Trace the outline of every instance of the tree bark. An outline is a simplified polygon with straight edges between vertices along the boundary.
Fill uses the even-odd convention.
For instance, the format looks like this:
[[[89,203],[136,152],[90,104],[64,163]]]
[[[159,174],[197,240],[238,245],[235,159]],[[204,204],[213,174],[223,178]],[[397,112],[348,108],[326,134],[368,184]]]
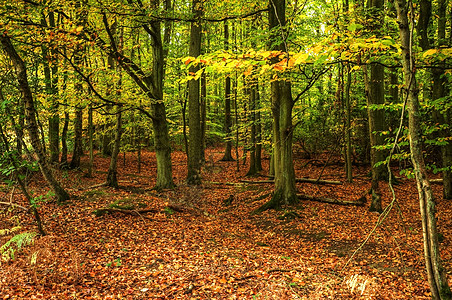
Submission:
[[[103,21],[109,37],[110,47],[104,41],[92,33],[91,36],[96,40],[99,45],[107,51],[108,55],[114,58],[149,98],[151,102],[150,112],[145,114],[151,118],[154,132],[154,142],[157,164],[157,177],[154,189],[162,189],[173,188],[174,184],[172,176],[171,149],[168,131],[168,124],[166,118],[166,110],[163,101],[164,56],[164,50],[161,35],[161,28],[160,21],[153,21],[148,24],[143,24],[142,27],[148,34],[151,40],[152,52],[152,75],[145,74],[143,70],[131,60],[119,52],[111,32],[106,16],[104,14]],[[151,1],[151,8],[155,10],[158,5],[158,1]],[[143,9],[142,2],[135,3],[133,0],[128,0],[128,4],[137,4]]]
[[[38,230],[41,235],[44,236],[46,235],[39,212],[38,211],[36,203],[34,203],[33,199],[29,193],[22,178],[18,171],[20,167],[18,165],[16,161],[17,158],[13,157],[13,155],[10,149],[9,143],[1,124],[0,125],[0,134],[2,138],[6,152],[14,168],[13,172],[21,190],[25,197],[28,201],[30,205],[30,210],[26,209],[27,211],[31,211],[35,219]],[[17,206],[20,207],[22,206]]]
[[[94,153],[92,152],[94,151],[93,146],[94,148],[94,135],[93,114],[93,109],[92,104],[90,104],[88,110],[88,133],[89,153],[89,160],[88,171],[87,175],[89,178],[93,177]]]
[[[189,81],[188,103],[189,123],[189,145],[188,166],[187,183],[190,184],[197,185],[201,183],[201,160],[202,138],[200,114],[200,87],[199,80],[193,79]],[[201,53],[201,39],[202,33],[200,21],[191,23],[189,55],[192,57],[198,57]],[[193,0],[192,5],[192,12],[195,16],[195,18],[200,19],[202,12],[202,0]],[[191,66],[189,71],[192,75],[199,70],[199,66]]]
[[[107,185],[114,188],[118,188],[117,171],[117,162],[120,149],[121,138],[122,134],[122,118],[121,107],[117,106],[116,125],[115,135],[113,149],[112,153],[108,172],[107,177]]]
[[[56,45],[51,45],[50,51],[46,45],[41,46],[43,57],[43,63],[45,79],[45,87],[46,93],[50,99],[51,104],[49,110],[50,114],[48,126],[49,139],[50,161],[52,163],[59,163],[59,122],[60,124],[58,108],[58,66],[57,54],[55,50]],[[54,12],[50,11],[48,15],[48,24],[51,28],[55,28],[55,23]],[[47,27],[47,22],[45,16],[42,16],[41,22]]]
[[[446,144],[441,146],[441,153],[443,173],[442,171],[443,179],[443,195],[444,199],[452,199],[452,142],[446,139],[452,135],[452,131],[450,127],[452,123],[451,111],[442,112],[436,108],[433,113],[435,122],[441,125],[447,125],[439,131],[439,137],[447,142]],[[448,84],[444,71],[439,68],[432,70],[432,77],[433,81],[432,92],[432,100],[436,100],[445,97],[449,91]],[[437,43],[436,45],[438,48],[446,45],[446,20],[447,0],[440,0],[438,3],[438,10]],[[441,62],[440,66],[445,67],[445,63]]]
[[[75,169],[80,167],[80,163],[81,157],[83,153],[82,143],[83,119],[83,111],[82,107],[76,107],[75,117],[74,124],[74,130],[75,134],[74,139],[74,145],[72,157],[69,167],[71,169]],[[81,83],[76,85],[79,87],[75,89],[77,89],[79,93],[82,93],[83,89]]]
[[[347,182],[353,182],[352,165],[352,155],[351,132],[351,102],[350,98],[351,78],[351,74],[350,65],[347,65],[346,72],[347,70],[347,80],[345,88],[345,96],[346,122],[345,127],[346,133],[345,131],[346,151],[345,159]]]
[[[273,147],[275,178],[275,187],[273,196],[269,202],[258,208],[256,212],[262,211],[271,208],[277,208],[284,204],[292,204],[297,202],[295,183],[295,174],[293,160],[292,142],[293,137],[292,111],[294,103],[291,91],[291,83],[289,79],[285,78],[280,78],[271,82],[271,107],[273,119]],[[287,52],[286,41],[287,33],[285,28],[286,22],[285,16],[286,4],[285,0],[269,0],[269,30],[276,30],[274,35],[271,38],[272,45],[269,49]]]
[[[14,66],[17,78],[24,102],[25,108],[25,117],[27,124],[27,128],[33,149],[35,150],[38,164],[44,177],[55,194],[58,203],[62,203],[70,198],[69,195],[54,177],[52,173],[52,170],[48,162],[39,137],[38,127],[36,119],[36,111],[33,96],[28,81],[25,63],[16,51],[9,37],[4,32],[0,37],[0,41],[3,47],[3,48],[10,58]]]
[[[386,155],[385,151],[375,148],[385,144],[384,138],[381,134],[385,127],[385,113],[384,108],[380,107],[375,108],[370,106],[377,105],[384,105],[385,101],[384,72],[384,68],[382,64],[373,63],[370,67],[370,77],[369,94],[367,100],[371,149],[372,187],[372,199],[369,211],[382,211],[381,196],[379,189],[379,181],[387,179],[387,169],[385,164],[376,165],[377,163],[385,161]],[[381,25],[384,20],[383,16],[384,0],[370,0],[370,8],[373,10],[372,13],[375,18],[375,24],[374,29]],[[377,36],[381,36],[381,34],[377,32]]]
[[[249,151],[250,153],[250,160],[249,169],[246,175],[251,176],[256,175],[258,172],[256,164],[256,112],[256,106],[257,84],[257,79],[252,78],[250,82],[249,99],[249,109],[250,107],[249,118],[250,116],[249,122],[251,122],[250,143]]]
[[[420,113],[417,84],[415,74],[416,69],[412,49],[412,33],[410,30],[410,24],[408,20],[408,8],[413,6],[408,6],[406,0],[396,0],[395,2],[397,11],[402,53],[402,61],[404,77],[404,85],[407,92],[407,104],[409,119],[409,137],[412,163],[413,163],[419,197],[420,208],[423,230],[424,256],[426,265],[428,280],[433,298],[438,299],[452,299],[452,294],[447,282],[446,273],[442,265],[439,247],[435,212],[436,212],[434,196],[427,175],[422,150],[420,120]],[[413,11],[409,13],[412,15]]]
[[[222,161],[233,161],[232,152],[232,148],[231,129],[232,125],[231,110],[231,79],[229,75],[226,75],[225,82],[225,111],[224,130],[226,138],[225,147],[225,151]],[[229,28],[226,20],[224,23],[224,47],[226,51],[229,49]]]

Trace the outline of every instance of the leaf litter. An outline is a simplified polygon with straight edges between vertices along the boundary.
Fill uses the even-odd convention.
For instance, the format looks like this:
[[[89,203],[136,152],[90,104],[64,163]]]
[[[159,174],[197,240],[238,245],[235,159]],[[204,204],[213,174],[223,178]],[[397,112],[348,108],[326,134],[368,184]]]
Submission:
[[[178,186],[173,190],[156,191],[151,188],[155,182],[155,155],[150,152],[142,152],[143,170],[138,175],[136,154],[127,152],[125,163],[118,161],[119,190],[103,187],[89,188],[104,182],[110,159],[97,155],[95,159],[95,177],[87,178],[82,175],[88,159],[83,157],[82,170],[60,172],[60,177],[73,196],[67,204],[60,206],[49,200],[39,206],[48,236],[36,239],[35,244],[20,251],[14,260],[0,263],[0,294],[3,299],[408,299],[430,299],[423,257],[422,232],[414,180],[403,180],[396,188],[398,205],[348,265],[343,269],[352,254],[362,243],[377,221],[379,215],[367,211],[369,207],[345,206],[301,200],[298,205],[251,215],[252,211],[267,201],[273,188],[271,183],[255,185],[242,183],[248,168],[244,164],[237,173],[235,162],[221,162],[222,148],[207,149],[208,165],[203,171],[204,185],[197,187],[184,184],[186,173],[184,153],[175,151],[172,155],[174,179]],[[354,183],[345,183],[342,164],[332,163],[322,172],[322,179],[341,180],[342,185],[317,185],[310,183],[297,183],[297,190],[308,195],[351,200],[357,200],[369,187],[368,168],[360,166],[354,168]],[[442,199],[440,185],[433,185],[438,204],[438,227],[442,236],[441,251],[450,284],[452,267],[451,240],[452,204]],[[24,231],[34,231],[33,218],[24,212],[4,210],[0,214],[2,229],[12,226],[12,215],[18,215]],[[307,166],[308,159],[295,158],[296,177],[318,178],[324,166]],[[109,213],[96,217],[92,211],[113,205],[152,211],[148,213],[127,214]],[[34,174],[28,184],[35,194],[47,194],[46,186],[39,174]],[[383,205],[391,199],[389,188],[383,190]],[[14,201],[25,206],[27,202],[15,193]],[[268,158],[263,160],[264,170],[268,170]],[[264,180],[264,176],[251,179]]]

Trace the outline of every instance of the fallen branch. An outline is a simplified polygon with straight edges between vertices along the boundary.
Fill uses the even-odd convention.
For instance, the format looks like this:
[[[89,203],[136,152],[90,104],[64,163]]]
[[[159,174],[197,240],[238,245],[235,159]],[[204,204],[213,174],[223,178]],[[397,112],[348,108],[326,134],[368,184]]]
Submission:
[[[19,208],[25,211],[29,211],[29,209],[20,205],[14,203],[6,202],[0,202],[0,205],[3,205],[15,207]]]
[[[209,181],[204,182],[207,184],[221,185],[234,186],[241,186],[244,184],[242,183],[226,182],[219,182]]]
[[[349,205],[360,206],[364,205],[365,201],[365,196],[360,197],[357,201],[353,201],[337,199],[322,197],[316,197],[303,194],[297,194],[297,197],[300,199],[328,203],[332,204],[345,205]]]
[[[103,183],[94,185],[86,187],[82,187],[70,189],[67,190],[74,191],[78,191],[94,189],[95,188],[107,186],[107,183],[105,182]]]
[[[167,205],[164,210],[152,209],[142,209],[138,210],[134,209],[109,208],[102,208],[94,210],[93,213],[97,216],[101,216],[107,213],[120,213],[130,215],[136,215],[141,216],[141,214],[152,213],[168,213],[166,209],[178,212],[184,212],[188,210],[187,208],[176,205]]]
[[[131,215],[140,215],[146,213],[157,213],[161,211],[153,209],[133,210],[128,209],[110,208],[101,208],[93,211],[93,213],[97,216],[101,216],[107,213],[119,213]]]
[[[298,182],[304,182],[316,184],[332,184],[339,185],[342,183],[339,181],[326,180],[322,180],[307,178],[296,178],[295,181]],[[241,180],[241,182],[246,183],[253,184],[257,184],[274,183],[274,180],[262,180],[258,181],[246,180]]]
[[[441,178],[437,179],[432,179],[428,180],[432,183],[441,184],[443,184],[443,179]]]

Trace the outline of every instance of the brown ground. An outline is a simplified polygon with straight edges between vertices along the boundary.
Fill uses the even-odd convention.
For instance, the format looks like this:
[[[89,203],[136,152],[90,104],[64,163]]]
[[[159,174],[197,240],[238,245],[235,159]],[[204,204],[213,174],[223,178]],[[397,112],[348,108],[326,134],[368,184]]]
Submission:
[[[95,179],[82,176],[86,170],[62,172],[60,176],[74,197],[68,204],[58,206],[51,199],[41,203],[40,209],[48,236],[36,240],[34,245],[16,253],[14,261],[0,263],[0,299],[293,299],[430,299],[423,262],[422,234],[416,188],[413,180],[404,180],[395,187],[398,201],[385,221],[349,263],[345,264],[371,231],[378,219],[378,214],[368,212],[368,203],[363,207],[335,205],[302,200],[299,206],[277,211],[271,210],[255,216],[249,213],[270,199],[266,196],[272,189],[272,184],[239,184],[248,170],[242,164],[237,174],[235,162],[221,162],[222,149],[212,149],[206,153],[207,163],[203,172],[204,186],[192,187],[183,184],[186,175],[185,156],[182,152],[173,152],[174,176],[177,188],[170,191],[156,192],[151,189],[155,180],[155,156],[151,153],[143,153],[143,171],[138,175],[135,154],[127,154],[125,164],[119,163],[120,190],[105,188],[85,189],[105,180],[109,159],[95,156]],[[355,167],[355,182],[341,185],[317,185],[306,183],[297,184],[298,191],[309,195],[343,199],[356,200],[370,187],[366,167]],[[433,185],[438,204],[439,231],[445,236],[441,243],[442,254],[450,285],[452,277],[452,202],[441,199],[441,185]],[[29,214],[9,210],[0,205],[0,229],[12,228],[19,220],[23,231],[36,230]],[[156,211],[140,215],[112,214],[97,217],[91,212],[119,200],[124,205],[139,205]],[[306,165],[308,160],[296,159],[296,176],[316,178],[324,165],[317,162]],[[332,164],[325,169],[322,179],[345,181],[342,164]],[[41,176],[34,174],[28,185],[36,194],[48,192]],[[9,201],[12,190],[2,186],[3,201]],[[27,206],[16,188],[13,202]],[[384,206],[392,199],[388,189],[385,185]],[[0,237],[2,245],[12,235]],[[224,203],[230,196],[233,200],[229,207]],[[268,170],[268,160],[264,160],[264,169]],[[33,255],[38,259],[31,265]],[[292,210],[295,214],[283,216]]]

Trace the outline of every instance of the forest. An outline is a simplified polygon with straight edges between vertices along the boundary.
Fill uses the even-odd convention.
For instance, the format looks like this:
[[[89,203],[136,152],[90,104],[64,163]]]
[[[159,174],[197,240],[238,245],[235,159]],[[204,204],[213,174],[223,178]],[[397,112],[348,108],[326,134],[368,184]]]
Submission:
[[[446,0],[17,0],[0,0],[0,299],[452,299],[452,89],[452,2]]]

